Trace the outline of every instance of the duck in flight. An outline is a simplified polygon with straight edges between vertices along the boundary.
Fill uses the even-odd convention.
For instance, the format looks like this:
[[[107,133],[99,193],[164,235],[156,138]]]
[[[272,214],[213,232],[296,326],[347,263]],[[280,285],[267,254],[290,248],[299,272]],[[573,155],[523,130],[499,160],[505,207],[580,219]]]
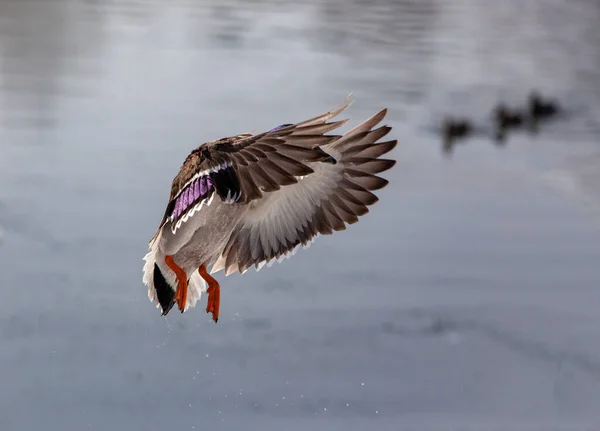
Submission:
[[[328,235],[358,221],[378,199],[373,192],[386,186],[388,181],[376,175],[393,167],[396,160],[379,158],[396,147],[397,140],[379,141],[390,132],[391,127],[379,125],[387,113],[385,108],[343,135],[325,134],[344,125],[347,120],[331,121],[351,105],[347,98],[341,107],[297,124],[286,124],[256,135],[247,133],[220,139],[202,144],[188,155],[174,179],[164,215],[144,257],[143,282],[148,288],[148,296],[165,316],[176,304],[181,313],[194,306],[204,291],[208,296],[206,310],[217,323],[220,309],[220,285],[212,275],[222,269],[228,275],[236,271],[243,273],[253,266],[258,270],[264,265],[289,257],[301,246],[306,247],[319,235]]]

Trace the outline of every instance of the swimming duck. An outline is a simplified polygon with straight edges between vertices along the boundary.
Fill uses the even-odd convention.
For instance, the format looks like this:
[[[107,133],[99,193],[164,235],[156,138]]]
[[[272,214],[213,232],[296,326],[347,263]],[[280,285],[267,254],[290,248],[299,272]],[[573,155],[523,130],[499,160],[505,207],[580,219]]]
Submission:
[[[465,119],[457,120],[450,118],[445,118],[442,129],[442,133],[445,140],[450,140],[465,137],[472,132],[472,126],[469,121]]]
[[[535,119],[547,118],[557,114],[559,110],[558,103],[554,101],[544,101],[541,97],[538,92],[532,92],[529,97],[529,105],[530,115]]]
[[[515,110],[511,111],[506,105],[499,103],[494,110],[496,126],[494,138],[497,145],[504,145],[506,139],[507,131],[512,128],[516,128],[522,126],[525,122],[525,116],[519,111]]]
[[[442,133],[443,143],[442,147],[445,153],[451,153],[456,140],[464,138],[469,135],[472,131],[472,127],[469,121],[464,119],[460,120],[456,120],[449,117],[443,120],[442,127]]]
[[[143,282],[148,288],[148,297],[165,316],[175,304],[182,313],[195,305],[204,291],[208,295],[206,311],[212,313],[213,321],[218,322],[220,303],[220,284],[210,275],[224,269],[226,276],[238,270],[242,274],[253,266],[258,270],[293,254],[300,246],[307,247],[319,234],[328,235],[358,221],[379,198],[372,192],[386,186],[388,181],[376,175],[395,166],[395,160],[379,158],[397,146],[397,140],[377,142],[391,131],[391,126],[378,126],[388,111],[382,110],[343,135],[324,135],[345,124],[347,120],[329,121],[347,109],[351,104],[346,100],[343,106],[308,120],[293,124],[286,124],[255,135],[247,133],[207,142],[190,152],[173,181],[166,209],[144,259]]]
[[[521,126],[524,122],[524,115],[519,111],[512,111],[503,104],[498,104],[495,109],[495,114],[496,124],[498,128],[505,129]]]

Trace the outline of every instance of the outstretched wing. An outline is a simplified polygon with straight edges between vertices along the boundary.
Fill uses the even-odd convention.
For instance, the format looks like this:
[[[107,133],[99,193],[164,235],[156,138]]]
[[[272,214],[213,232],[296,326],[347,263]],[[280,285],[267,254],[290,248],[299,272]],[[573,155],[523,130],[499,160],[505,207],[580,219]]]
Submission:
[[[263,197],[263,193],[268,193],[279,190],[281,186],[296,184],[300,178],[313,173],[313,169],[310,165],[316,162],[335,162],[321,147],[335,141],[340,136],[326,136],[325,133],[344,124],[347,120],[327,123],[327,120],[339,114],[349,107],[350,102],[341,107],[309,120],[296,124],[287,124],[257,135],[243,134],[205,143],[190,153],[172,183],[169,201],[158,230],[151,242],[156,238],[160,229],[170,222],[173,232],[205,203],[210,203],[217,193],[221,200],[227,203],[247,204]]]
[[[391,168],[396,161],[378,158],[393,149],[398,144],[396,140],[376,143],[392,129],[386,126],[373,128],[385,118],[387,110],[382,110],[344,135],[331,138],[320,148],[335,159],[335,163],[308,163],[314,172],[291,185],[274,190],[266,190],[262,199],[254,202],[234,230],[211,272],[225,269],[227,275],[237,270],[242,273],[254,265],[258,270],[262,265],[290,256],[300,245],[307,246],[318,234],[330,234],[334,231],[344,230],[347,224],[357,223],[359,217],[368,212],[368,207],[379,199],[371,192],[382,188],[389,182],[375,175]],[[330,125],[342,123],[324,123],[331,117],[327,115],[311,120],[302,127],[331,130]],[[262,168],[263,159],[254,163]]]
[[[340,136],[328,136],[323,134],[343,125],[346,121],[326,122],[331,118],[346,110],[351,104],[347,103],[339,109],[335,109],[317,117],[300,123],[282,125],[267,132],[238,139],[225,138],[208,144],[208,154],[215,159],[229,161],[234,172],[239,181],[241,192],[238,203],[247,203],[262,198],[264,193],[274,192],[282,187],[298,183],[299,178],[314,173],[311,165],[315,162],[336,162],[321,147],[335,141]]]

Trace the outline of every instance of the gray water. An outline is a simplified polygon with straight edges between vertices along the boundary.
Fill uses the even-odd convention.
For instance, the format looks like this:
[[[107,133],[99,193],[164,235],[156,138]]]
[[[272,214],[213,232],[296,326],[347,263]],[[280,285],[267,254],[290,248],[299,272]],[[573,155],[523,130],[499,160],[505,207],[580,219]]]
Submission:
[[[360,1],[155,1],[0,0],[0,430],[324,429],[333,430],[599,429],[600,423],[600,3],[590,0],[364,2]],[[345,232],[320,239],[288,261],[256,273],[219,277],[222,287],[221,321],[213,325],[203,303],[188,313],[159,317],[141,281],[142,257],[165,207],[171,180],[190,149],[207,140],[309,118],[332,107],[352,91],[356,102],[349,112],[354,124],[384,107],[390,108],[387,121],[400,143],[392,156],[399,161],[372,212]],[[532,87],[559,99],[570,115],[542,126],[538,135],[515,131],[503,148],[492,145],[489,113],[496,102],[523,103]],[[481,132],[445,158],[436,129],[446,113],[473,117]]]

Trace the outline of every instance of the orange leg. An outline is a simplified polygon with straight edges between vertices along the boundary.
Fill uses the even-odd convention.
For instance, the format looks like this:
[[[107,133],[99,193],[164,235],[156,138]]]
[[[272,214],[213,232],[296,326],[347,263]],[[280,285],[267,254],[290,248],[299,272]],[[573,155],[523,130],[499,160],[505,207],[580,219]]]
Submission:
[[[167,255],[165,258],[165,262],[169,267],[169,268],[175,272],[177,278],[178,284],[174,299],[177,303],[179,310],[183,313],[185,307],[187,295],[188,288],[187,275],[184,270],[175,263],[171,255]]]
[[[208,284],[207,294],[208,294],[206,313],[211,312],[215,323],[218,321],[220,304],[220,286],[216,279],[209,275],[204,264],[199,267],[199,272],[201,276]]]

